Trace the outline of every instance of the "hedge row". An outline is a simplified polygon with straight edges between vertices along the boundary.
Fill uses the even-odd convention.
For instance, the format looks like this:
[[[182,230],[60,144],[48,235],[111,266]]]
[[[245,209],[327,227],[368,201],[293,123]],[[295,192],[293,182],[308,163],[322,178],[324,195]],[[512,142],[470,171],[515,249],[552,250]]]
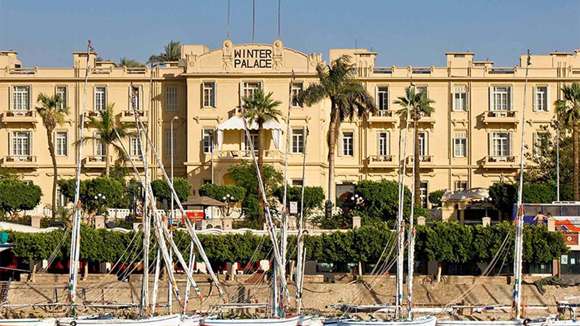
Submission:
[[[490,261],[500,247],[506,236],[511,237],[505,250],[507,262],[511,260],[513,244],[513,226],[505,222],[490,227],[461,225],[454,223],[437,223],[430,226],[421,226],[417,230],[416,256],[418,260],[436,260],[445,263],[473,263]],[[394,233],[383,226],[365,226],[356,230],[305,237],[306,259],[339,264],[345,264],[355,262],[374,263],[378,260],[387,242],[394,246]],[[124,262],[141,255],[141,236],[133,233],[124,233],[83,227],[81,233],[81,259],[93,262],[115,262],[122,256]],[[268,258],[271,246],[268,238],[248,233],[244,234],[210,235],[199,235],[209,259],[217,265],[234,261],[245,263],[251,260]],[[44,234],[40,233],[35,234],[15,233],[11,234],[14,245],[13,253],[20,258],[37,260],[46,259],[56,250],[57,258],[68,258],[69,246],[68,237],[62,230]],[[524,261],[528,263],[549,263],[567,251],[562,235],[557,232],[548,232],[544,226],[525,226]],[[174,233],[174,238],[186,258],[189,251],[189,236],[184,232],[179,230]],[[290,258],[295,255],[295,238],[290,236],[289,253]]]

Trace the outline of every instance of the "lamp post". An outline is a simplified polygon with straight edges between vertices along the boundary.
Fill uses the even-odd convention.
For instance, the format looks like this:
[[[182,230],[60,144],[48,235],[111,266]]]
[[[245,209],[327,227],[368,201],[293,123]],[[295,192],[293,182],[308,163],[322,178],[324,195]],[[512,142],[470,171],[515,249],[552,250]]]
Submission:
[[[226,194],[226,195],[222,197],[222,199],[226,204],[227,209],[226,212],[226,217],[230,215],[230,209],[232,205],[235,201],[235,200],[234,196],[230,195],[231,194]]]

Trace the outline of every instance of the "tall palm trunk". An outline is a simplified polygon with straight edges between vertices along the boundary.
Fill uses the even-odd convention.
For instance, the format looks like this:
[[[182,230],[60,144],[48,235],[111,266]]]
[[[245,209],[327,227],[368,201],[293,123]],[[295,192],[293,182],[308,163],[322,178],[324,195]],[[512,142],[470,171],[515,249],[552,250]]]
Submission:
[[[109,144],[105,144],[104,158],[105,160],[105,174],[108,178],[109,177],[110,171],[110,166],[109,153],[109,149],[110,145]]]
[[[414,193],[415,193],[413,206],[414,205],[417,207],[421,205],[420,190],[421,177],[420,170],[420,163],[421,159],[420,152],[419,136],[418,123],[418,119],[414,119],[414,157],[413,161],[415,173],[414,174]]]
[[[57,188],[58,174],[57,169],[58,171],[57,165],[56,158],[53,135],[53,128],[46,128],[47,137],[48,143],[48,147],[52,162],[53,170],[52,198],[52,218],[55,220],[56,216],[57,204],[56,206],[57,198]]]
[[[258,125],[258,168],[263,181],[265,180],[263,167],[264,155],[263,127],[263,123],[259,122]],[[259,220],[262,224],[264,220],[264,210],[265,204],[263,200],[263,196],[260,195],[261,189],[258,183],[258,189],[257,194],[258,192],[259,210],[258,208],[259,214]]]
[[[327,202],[333,204],[336,196],[335,187],[335,154],[338,135],[339,124],[340,122],[339,110],[336,108],[334,103],[332,103],[332,108],[331,119],[329,125],[329,129],[327,141],[328,145],[328,158],[327,156],[328,164],[328,197]],[[330,214],[327,210],[326,215]],[[328,218],[331,216],[325,216]]]
[[[574,122],[573,129],[573,156],[574,160],[573,177],[573,182],[574,200],[579,202],[580,198],[580,125],[578,122]]]

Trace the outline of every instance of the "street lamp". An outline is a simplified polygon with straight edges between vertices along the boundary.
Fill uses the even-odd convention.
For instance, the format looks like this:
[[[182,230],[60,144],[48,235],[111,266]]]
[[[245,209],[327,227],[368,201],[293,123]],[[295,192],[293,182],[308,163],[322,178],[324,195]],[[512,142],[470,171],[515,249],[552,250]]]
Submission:
[[[222,199],[226,204],[227,209],[226,212],[226,216],[229,216],[230,212],[230,209],[232,205],[235,201],[235,200],[234,196],[230,195],[231,194],[226,194],[226,195],[222,197]]]

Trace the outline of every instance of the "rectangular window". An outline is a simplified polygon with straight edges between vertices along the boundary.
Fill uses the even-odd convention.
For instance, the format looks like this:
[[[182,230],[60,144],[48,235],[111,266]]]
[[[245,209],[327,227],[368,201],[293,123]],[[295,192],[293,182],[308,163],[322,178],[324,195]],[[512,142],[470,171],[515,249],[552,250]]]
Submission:
[[[342,141],[342,154],[346,156],[352,156],[355,154],[353,153],[354,137],[353,132],[343,132]]]
[[[454,88],[453,97],[453,110],[456,111],[467,111],[467,92],[465,86],[458,86]]]
[[[212,129],[203,129],[202,138],[203,152],[207,154],[212,152],[214,149],[214,130]]]
[[[456,180],[454,184],[454,190],[457,191],[464,191],[468,189],[468,185],[467,181],[460,180]]]
[[[251,130],[250,133],[250,139],[249,141],[246,134],[244,131],[245,145],[245,150],[247,155],[250,155],[251,147],[252,144],[255,151],[256,151],[260,148],[259,139],[259,134],[257,130]],[[250,142],[251,139],[251,143]]]
[[[389,145],[389,133],[387,132],[379,132],[378,135],[378,155],[383,157],[388,156],[390,151]]]
[[[241,91],[242,98],[240,102],[243,103],[243,99],[246,98],[252,97],[254,93],[258,90],[262,88],[262,86],[261,82],[257,82],[253,81],[251,82],[243,82],[242,85],[242,93]]]
[[[60,102],[58,106],[59,109],[63,109],[67,107],[67,87],[65,86],[57,86],[55,92],[56,95],[60,97]]]
[[[135,110],[139,111],[141,110],[142,96],[141,87],[136,85],[131,85],[130,88],[130,98],[131,108],[130,106],[131,111]]]
[[[303,179],[293,179],[291,184],[293,185],[291,186],[302,186],[303,184]]]
[[[493,87],[492,92],[492,111],[511,111],[511,87],[507,86],[502,86],[500,87]]]
[[[68,136],[67,132],[56,132],[55,135],[55,151],[57,156],[67,156],[68,154]]]
[[[105,157],[106,146],[104,142],[100,140],[99,136],[95,135],[93,146],[94,155],[97,160],[104,161]]]
[[[57,206],[61,208],[66,206],[68,203],[68,202],[61,189],[59,188],[61,187],[57,187]]]
[[[540,111],[547,112],[548,110],[548,88],[545,86],[540,86],[535,88],[535,109],[536,111]]]
[[[131,157],[136,158],[142,159],[141,151],[141,147],[140,138],[135,136],[131,137],[130,138],[130,144],[129,153]]]
[[[428,206],[428,182],[426,181],[421,181],[420,184],[420,199],[421,205],[423,208],[427,208]]]
[[[31,156],[31,131],[16,131],[12,133],[12,137],[11,156],[23,159]]]
[[[466,132],[457,132],[454,137],[453,142],[454,153],[454,157],[466,157],[467,147],[467,143]]]
[[[379,113],[379,115],[384,115],[383,112],[387,112],[389,109],[389,96],[388,87],[378,87],[377,90],[377,106]]]
[[[503,158],[511,155],[510,146],[510,134],[507,132],[493,132],[491,138],[491,157],[498,157]]]
[[[30,111],[30,86],[15,86],[13,89],[12,99],[13,97],[12,106],[12,111]]]
[[[419,133],[419,153],[422,159],[427,156],[429,155],[428,152],[428,135],[426,132],[422,131],[420,132]]]
[[[176,112],[177,110],[177,87],[173,86],[169,86],[166,88],[165,101],[165,108],[167,112]]]
[[[292,153],[304,153],[304,130],[303,128],[301,129],[293,129],[292,132]]]
[[[203,99],[202,106],[205,108],[215,108],[216,106],[216,86],[215,82],[203,82],[202,85],[202,89]]]
[[[299,95],[302,93],[303,89],[303,83],[299,82],[297,82],[291,84],[290,96],[291,98],[291,106],[294,107],[302,107],[298,99]]]
[[[95,111],[96,111],[100,112],[106,110],[107,100],[107,96],[106,87],[96,87],[95,90]]]

